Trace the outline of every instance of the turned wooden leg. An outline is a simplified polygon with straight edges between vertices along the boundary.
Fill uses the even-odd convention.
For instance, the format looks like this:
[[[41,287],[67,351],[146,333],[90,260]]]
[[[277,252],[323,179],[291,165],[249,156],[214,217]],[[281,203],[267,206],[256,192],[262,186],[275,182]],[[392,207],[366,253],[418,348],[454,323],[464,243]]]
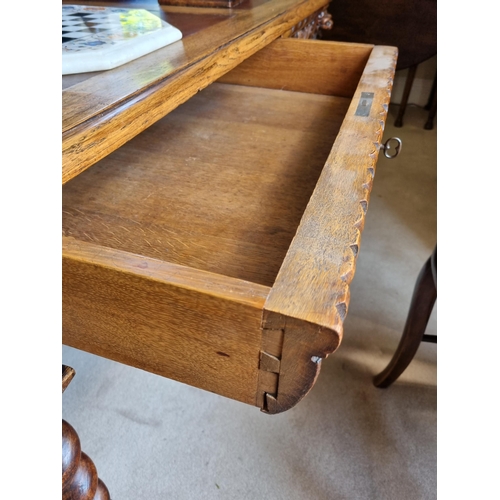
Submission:
[[[79,438],[74,428],[66,421],[62,419],[62,500],[110,500],[109,491],[103,482],[99,479],[95,465],[89,457],[81,451],[81,446]],[[73,369],[63,365],[63,381],[62,386],[63,392],[73,377],[75,373]]]
[[[409,66],[409,70],[405,85],[401,102],[397,117],[395,121],[394,126],[399,128],[403,126],[403,117],[405,113],[409,97],[412,87],[416,72],[417,65]]]
[[[409,311],[401,340],[393,357],[387,367],[380,373],[374,377],[374,386],[381,388],[385,388],[392,384],[403,372],[407,367],[413,358],[423,338],[427,324],[437,297],[437,293],[436,282],[433,273],[433,265],[437,260],[437,247],[432,256],[425,263],[418,277],[413,294]]]
[[[74,428],[64,420],[62,420],[62,496],[63,500],[110,500],[109,492],[103,482],[99,479],[95,465],[89,457],[81,451],[81,447],[79,438]]]

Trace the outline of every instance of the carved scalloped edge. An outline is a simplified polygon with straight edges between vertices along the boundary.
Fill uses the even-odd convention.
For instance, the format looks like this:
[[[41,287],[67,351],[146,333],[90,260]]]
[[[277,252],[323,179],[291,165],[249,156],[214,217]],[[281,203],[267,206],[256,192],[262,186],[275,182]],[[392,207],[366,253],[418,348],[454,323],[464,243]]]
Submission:
[[[355,232],[355,237],[348,246],[352,252],[352,256],[346,256],[344,269],[346,268],[342,274],[341,279],[345,288],[345,294],[342,294],[343,300],[338,301],[335,305],[340,317],[342,324],[347,313],[349,302],[349,286],[354,276],[361,237],[367,213],[370,195],[376,170],[376,166],[383,136],[385,123],[387,117],[394,78],[389,78],[386,83],[385,94],[380,105],[380,111],[377,113],[379,126],[375,133],[374,149],[368,154],[369,162],[366,168],[366,175],[362,185],[362,194],[359,202],[360,208],[359,217],[354,224]],[[397,63],[397,52],[394,53],[392,64],[394,71]],[[342,314],[339,313],[342,309]]]
[[[380,111],[377,112],[379,128],[375,132],[375,137],[373,143],[374,148],[368,154],[369,161],[366,170],[366,174],[361,186],[362,190],[359,203],[360,209],[358,218],[354,224],[354,237],[348,246],[352,255],[345,255],[344,264],[342,267],[341,278],[343,285],[344,293],[340,293],[335,306],[339,314],[340,324],[335,326],[342,337],[342,324],[347,314],[350,295],[349,286],[354,276],[361,237],[365,221],[368,208],[370,194],[372,187],[375,174],[378,157],[389,107],[394,78],[390,76],[387,80],[382,101],[380,104]],[[392,62],[393,74],[397,63],[397,51],[395,51]]]
[[[263,338],[271,331],[281,331],[283,335],[281,352],[270,354],[262,350],[258,387],[258,403],[264,413],[277,414],[292,408],[310,391],[320,372],[321,360],[336,350],[340,344],[343,331],[343,323],[347,313],[350,295],[349,286],[354,276],[362,230],[363,230],[379,152],[390,101],[393,78],[389,78],[378,114],[379,118],[379,127],[375,132],[374,148],[369,152],[366,174],[361,185],[359,205],[359,216],[353,226],[353,238],[347,246],[349,254],[345,255],[341,274],[342,290],[338,290],[338,299],[335,304],[337,318],[334,328],[327,328],[304,321],[282,315],[276,312],[264,310],[262,325]],[[266,387],[263,381],[269,374],[271,364],[275,378]],[[397,51],[393,58],[393,68],[395,69],[397,61]],[[273,358],[270,362],[265,358],[269,355]]]
[[[340,278],[342,281],[344,289],[344,293],[339,295],[339,299],[335,305],[340,317],[340,322],[343,323],[346,316],[349,305],[349,286],[354,276],[356,268],[356,262],[358,257],[359,247],[368,209],[375,171],[382,138],[384,131],[383,124],[388,112],[391,95],[392,79],[387,82],[387,93],[381,105],[381,110],[378,114],[383,116],[384,120],[379,121],[382,125],[376,132],[376,139],[373,143],[374,149],[368,154],[369,162],[366,168],[366,175],[362,186],[362,191],[359,203],[359,216],[354,225],[354,237],[348,246],[352,255],[345,255],[343,270]],[[338,324],[338,328],[342,334],[342,326]],[[396,59],[393,66],[396,67]]]

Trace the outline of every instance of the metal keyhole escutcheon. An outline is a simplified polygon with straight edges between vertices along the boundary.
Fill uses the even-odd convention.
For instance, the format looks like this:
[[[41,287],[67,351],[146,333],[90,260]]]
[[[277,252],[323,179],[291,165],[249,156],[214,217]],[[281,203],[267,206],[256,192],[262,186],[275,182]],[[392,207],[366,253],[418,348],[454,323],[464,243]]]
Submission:
[[[401,151],[402,147],[402,140],[397,137],[391,137],[383,144],[379,147],[384,150],[384,156],[389,159],[392,159],[398,156]],[[395,152],[391,155],[392,150]]]

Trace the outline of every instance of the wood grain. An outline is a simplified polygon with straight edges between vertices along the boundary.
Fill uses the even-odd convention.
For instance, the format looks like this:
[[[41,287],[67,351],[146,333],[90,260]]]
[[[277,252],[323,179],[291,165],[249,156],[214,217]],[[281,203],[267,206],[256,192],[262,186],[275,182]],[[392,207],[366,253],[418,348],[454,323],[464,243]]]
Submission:
[[[217,8],[201,8],[170,6],[160,6],[156,0],[142,0],[136,7],[146,9],[161,19],[179,29],[182,33],[182,46],[186,43],[187,38],[202,32],[215,25],[234,17],[234,15],[230,10]],[[102,76],[107,75],[108,70],[104,71],[100,71],[62,76],[62,89],[66,89],[74,86],[84,81],[97,76],[101,76],[98,80],[103,80]],[[86,5],[115,7],[117,6],[126,7],[125,3],[117,1],[105,2],[85,0],[78,2],[71,0],[64,0],[63,3],[72,4],[78,3]],[[85,85],[81,85],[72,90],[81,89],[85,89],[90,90],[95,82],[89,82]],[[117,81],[120,81],[120,73],[123,68],[119,67],[113,70],[117,75]],[[136,86],[139,82],[129,83]]]
[[[184,44],[187,38],[229,19],[234,16],[231,12],[224,9],[217,8],[210,8],[196,9],[184,7],[160,7],[157,2],[150,1],[142,2],[137,7],[145,8],[150,12],[180,30],[183,36],[182,39]],[[66,75],[62,75],[62,90],[67,89],[92,78],[105,75],[108,70]],[[116,2],[93,2],[85,0],[84,5],[111,6],[116,6]],[[71,1],[63,2],[64,3],[74,4],[76,2]]]
[[[130,142],[63,187],[63,233],[76,239],[265,285],[272,286],[349,105],[348,99],[218,84],[213,84]]]
[[[218,80],[220,82],[242,85],[339,96],[352,98],[374,45],[353,44],[334,42],[327,42],[316,40],[304,40],[289,38],[279,38],[241,64]]]
[[[95,466],[91,459],[86,454],[81,451],[81,446],[79,438],[74,428],[66,421],[62,419],[62,500],[110,500],[109,491],[103,482],[98,478],[98,474]]]
[[[73,368],[65,365],[62,365],[62,392],[63,394],[65,390],[71,381],[74,377],[76,372]]]
[[[63,159],[62,180],[63,184],[118,148],[237,65],[267,45],[299,21],[328,4],[323,0],[272,0],[249,10],[243,9],[229,19],[200,32],[194,37],[189,37],[115,69],[103,73],[63,91]]]
[[[262,402],[261,408],[265,413],[274,414],[280,413],[293,407],[307,394],[314,384],[319,374],[322,359],[338,347],[340,340],[338,333],[330,329],[271,312],[265,311],[263,319],[263,350],[268,337],[275,337],[277,332],[282,332],[283,342],[281,352],[275,359],[279,359],[279,366],[267,357],[264,350],[261,354],[258,401]],[[267,372],[274,372],[277,377],[275,387],[269,386]]]
[[[378,154],[389,103],[398,50],[392,47],[374,47],[343,124],[278,275],[266,302],[263,325],[285,322],[283,327],[284,340],[277,394],[268,398],[267,409],[270,413],[284,411],[298,402],[312,385],[319,369],[319,360],[335,350],[342,337],[344,319],[347,313],[349,300],[349,285],[353,277]],[[374,96],[369,116],[357,116],[356,111],[363,92],[373,92]],[[316,360],[318,370],[314,370],[310,362],[304,363],[308,358]],[[293,368],[284,371],[285,365]],[[290,331],[286,325],[291,322]],[[291,334],[292,342],[287,340]]]
[[[177,5],[182,6],[205,7],[218,7],[233,8],[243,2],[245,0],[158,0],[159,4],[164,5]]]
[[[269,291],[267,287],[163,262],[153,259],[65,238],[63,248],[63,343],[70,346],[142,369],[252,405],[256,404],[257,382],[261,335],[260,325],[263,305]]]
[[[63,343],[133,366],[278,413],[291,408],[307,394],[318,376],[321,360],[338,347],[349,300],[349,284],[352,279],[389,101],[398,51],[391,47],[349,47],[339,44],[339,60],[328,59],[324,71],[351,61],[346,79],[337,89],[308,77],[297,77],[290,92],[276,86],[281,78],[284,86],[294,76],[272,51],[254,64],[260,80],[265,80],[265,66],[274,58],[277,70],[269,78],[276,89],[218,83],[213,84],[63,187]],[[290,61],[303,62],[315,53],[316,41],[282,40],[269,50],[293,51]],[[372,50],[352,99],[295,91],[302,88],[350,94],[353,79],[366,59],[368,49]],[[369,116],[355,114],[363,92],[374,93]],[[341,81],[343,72],[335,68],[331,79]],[[320,67],[313,63],[314,70],[319,78]]]
[[[367,208],[389,102],[397,54],[397,49],[390,47],[375,47],[369,60],[339,133],[279,273],[266,304],[265,309],[330,328],[340,329],[348,304],[348,286],[354,274],[356,259]],[[374,98],[369,117],[355,115],[362,92],[374,92]]]

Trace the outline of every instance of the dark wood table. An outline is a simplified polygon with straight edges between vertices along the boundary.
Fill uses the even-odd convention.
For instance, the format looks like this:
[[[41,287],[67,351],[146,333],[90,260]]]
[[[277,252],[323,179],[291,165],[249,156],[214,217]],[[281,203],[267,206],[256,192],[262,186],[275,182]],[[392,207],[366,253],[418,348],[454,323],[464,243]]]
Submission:
[[[403,119],[418,65],[437,54],[437,0],[358,0],[354,2],[350,0],[336,0],[330,3],[328,10],[334,20],[333,29],[323,33],[323,38],[327,40],[367,43],[378,45],[392,45],[397,46],[399,50],[397,70],[408,69],[408,74],[395,126],[403,126]],[[437,109],[437,75],[426,107],[429,111],[428,119],[425,125],[425,129],[432,129]]]

